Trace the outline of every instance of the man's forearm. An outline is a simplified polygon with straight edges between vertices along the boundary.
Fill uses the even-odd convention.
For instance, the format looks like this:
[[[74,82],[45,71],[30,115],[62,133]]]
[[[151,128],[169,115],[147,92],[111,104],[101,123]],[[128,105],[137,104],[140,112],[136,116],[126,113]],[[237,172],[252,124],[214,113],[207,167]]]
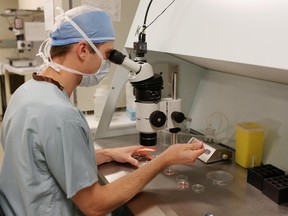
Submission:
[[[101,200],[95,203],[102,203],[102,205],[97,207],[99,210],[104,207],[108,208],[103,210],[104,212],[108,212],[122,205],[127,202],[132,198],[148,184],[152,179],[156,177],[158,173],[162,171],[167,165],[164,158],[160,156],[155,158],[151,161],[132,172],[122,177],[117,180],[102,187],[100,190],[102,190],[100,193],[99,188],[95,190],[96,194],[101,194]],[[98,195],[94,197],[100,197]]]

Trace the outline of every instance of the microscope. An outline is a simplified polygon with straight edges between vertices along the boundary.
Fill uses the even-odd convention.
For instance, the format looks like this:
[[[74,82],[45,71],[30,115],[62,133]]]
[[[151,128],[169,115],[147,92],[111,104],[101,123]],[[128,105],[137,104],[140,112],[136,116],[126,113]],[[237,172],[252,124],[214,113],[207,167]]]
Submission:
[[[25,50],[30,51],[31,51],[32,47],[32,42],[30,41],[26,41],[24,37],[24,33],[17,29],[13,29],[13,31],[16,37],[17,45],[17,49],[19,53],[24,53]]]
[[[24,34],[21,29],[17,29],[13,28],[12,30],[14,33],[16,37],[16,47],[18,51],[19,57],[15,58],[8,58],[9,62],[10,65],[14,67],[32,67],[36,65],[37,65],[37,63],[35,59],[32,59],[25,57],[24,52],[26,51],[30,52],[32,48],[32,42],[30,41],[26,41],[24,35]]]
[[[130,59],[120,52],[116,50],[114,50],[110,53],[109,60],[114,63],[120,65],[130,71],[128,77],[129,82],[133,85],[133,90],[136,100],[136,128],[139,132],[139,141],[141,145],[148,146],[152,146],[157,144],[157,131],[164,129],[168,130],[171,134],[171,144],[177,143],[177,133],[181,130],[179,126],[185,120],[185,116],[181,111],[181,99],[177,98],[176,86],[177,80],[177,73],[173,74],[172,91],[172,98],[161,98],[161,91],[163,88],[163,81],[162,76],[153,72],[152,66],[143,59],[146,47],[147,47],[145,43],[139,41],[139,44],[133,45],[139,55],[135,57],[135,61]]]
[[[24,22],[22,18],[16,16],[15,18],[14,16],[14,21],[13,28],[11,25],[9,28],[10,31],[13,31],[16,37],[17,45],[17,49],[19,53],[23,53],[26,50],[30,51],[32,48],[32,42],[30,41],[26,41],[24,37],[24,31],[23,33],[24,27]]]
[[[139,132],[139,144],[146,146],[152,146],[157,144],[157,131],[164,129],[169,131],[171,135],[171,140],[170,144],[175,144],[177,141],[177,133],[181,131],[180,124],[186,119],[185,115],[181,112],[181,100],[177,96],[177,73],[173,73],[172,88],[172,94],[171,98],[161,98],[161,91],[163,88],[163,80],[161,75],[154,73],[151,65],[147,63],[144,57],[147,52],[147,47],[145,29],[147,29],[146,22],[146,15],[145,18],[143,29],[138,36],[138,42],[134,42],[133,46],[133,50],[136,55],[134,61],[128,58],[120,52],[116,50],[114,50],[110,53],[109,60],[114,63],[120,65],[129,71],[128,80],[132,84],[136,101],[136,128]],[[202,142],[206,150],[205,153],[198,157],[202,161],[205,163],[209,163],[223,160],[227,160],[232,157],[232,151],[219,145],[214,145]],[[193,136],[188,142],[188,143],[192,142],[196,138]]]
[[[24,31],[24,22],[22,18],[16,16],[15,18],[14,16],[14,24],[8,28],[8,30],[13,32],[16,38],[16,47],[18,51],[19,57],[15,58],[8,58],[9,62],[10,65],[16,67],[31,67],[37,65],[37,64],[36,60],[25,57],[25,53],[23,52],[27,51],[30,52],[32,48],[32,42],[30,41],[25,40]]]

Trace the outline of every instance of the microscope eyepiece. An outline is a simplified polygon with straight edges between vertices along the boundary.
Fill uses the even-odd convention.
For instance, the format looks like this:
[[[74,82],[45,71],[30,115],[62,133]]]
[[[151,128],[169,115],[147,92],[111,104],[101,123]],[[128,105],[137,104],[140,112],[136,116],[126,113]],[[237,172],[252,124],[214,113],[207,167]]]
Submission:
[[[111,51],[109,56],[109,60],[114,63],[116,64],[120,64],[120,66],[123,62],[126,56],[120,52],[115,49]]]

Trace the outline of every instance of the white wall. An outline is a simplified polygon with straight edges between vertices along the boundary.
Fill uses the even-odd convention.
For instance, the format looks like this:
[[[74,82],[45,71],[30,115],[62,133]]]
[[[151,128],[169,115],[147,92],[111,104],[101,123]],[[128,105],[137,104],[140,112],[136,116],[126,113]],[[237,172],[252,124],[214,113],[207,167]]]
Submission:
[[[33,10],[42,9],[43,11],[44,0],[19,0],[19,9],[29,10]]]

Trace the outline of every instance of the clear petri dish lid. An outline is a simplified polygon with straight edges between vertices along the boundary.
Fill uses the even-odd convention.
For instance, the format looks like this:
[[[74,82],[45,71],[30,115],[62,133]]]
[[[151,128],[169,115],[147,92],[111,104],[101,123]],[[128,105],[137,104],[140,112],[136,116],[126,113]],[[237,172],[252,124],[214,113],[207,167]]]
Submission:
[[[196,193],[202,193],[205,189],[205,187],[203,185],[199,184],[195,184],[193,185],[192,186],[192,190]]]
[[[220,170],[215,170],[217,171],[212,171],[206,174],[207,179],[213,184],[218,185],[226,185],[232,182],[234,178],[234,176],[228,172]]]

